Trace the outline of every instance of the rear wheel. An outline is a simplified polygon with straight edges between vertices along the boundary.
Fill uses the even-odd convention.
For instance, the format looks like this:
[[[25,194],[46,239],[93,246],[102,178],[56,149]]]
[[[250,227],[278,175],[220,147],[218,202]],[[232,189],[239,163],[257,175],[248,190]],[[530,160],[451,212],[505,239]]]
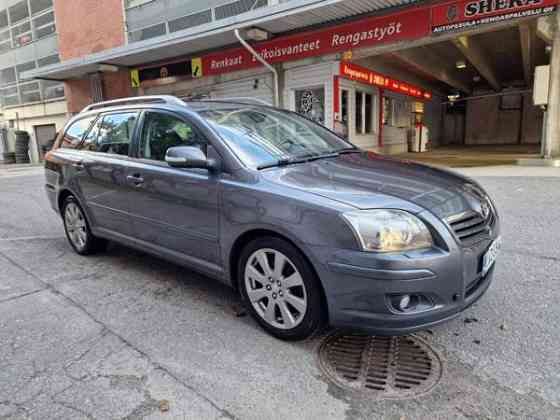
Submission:
[[[321,296],[319,283],[309,263],[295,247],[286,241],[278,238],[270,237],[255,240],[248,244],[242,253],[239,264],[238,276],[241,293],[249,311],[256,320],[266,331],[279,338],[286,340],[298,340],[306,338],[313,334],[322,324]]]
[[[92,234],[84,213],[78,202],[72,195],[65,199],[63,206],[63,219],[66,235],[73,249],[80,255],[89,255],[104,249],[107,243],[104,239],[96,237]]]

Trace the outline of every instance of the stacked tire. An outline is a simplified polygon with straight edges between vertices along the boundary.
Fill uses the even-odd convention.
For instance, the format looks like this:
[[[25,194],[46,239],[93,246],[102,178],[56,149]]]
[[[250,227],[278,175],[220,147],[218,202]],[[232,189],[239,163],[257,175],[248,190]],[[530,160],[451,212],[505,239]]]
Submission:
[[[11,152],[4,152],[2,155],[2,162],[5,164],[12,164],[16,162],[16,160],[15,153]]]
[[[15,145],[15,163],[21,164],[30,163],[29,152],[29,134],[25,131],[15,131],[16,138]]]

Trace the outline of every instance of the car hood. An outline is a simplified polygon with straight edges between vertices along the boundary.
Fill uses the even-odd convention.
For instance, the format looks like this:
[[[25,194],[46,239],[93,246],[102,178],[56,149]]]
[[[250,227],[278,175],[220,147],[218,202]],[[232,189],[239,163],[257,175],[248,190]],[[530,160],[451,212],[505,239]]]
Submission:
[[[408,161],[399,160],[369,152],[346,155],[266,170],[261,173],[267,181],[298,189],[334,200],[359,209],[402,207],[403,200],[414,205],[411,209],[418,211],[429,210],[442,219],[468,210],[480,211],[482,197],[486,194],[473,181],[452,172]],[[414,209],[415,205],[421,208]]]

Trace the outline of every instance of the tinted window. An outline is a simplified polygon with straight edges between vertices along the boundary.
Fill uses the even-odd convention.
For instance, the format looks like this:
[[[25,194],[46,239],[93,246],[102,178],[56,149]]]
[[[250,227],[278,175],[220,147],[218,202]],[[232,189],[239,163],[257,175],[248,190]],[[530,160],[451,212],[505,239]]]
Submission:
[[[150,112],[146,114],[142,135],[139,154],[141,158],[163,161],[165,160],[165,155],[168,148],[179,146],[194,146],[199,147],[205,154],[207,150],[207,142],[189,123],[168,114]]]
[[[135,124],[137,117],[137,113],[118,113],[104,116],[100,126],[95,151],[105,153],[128,156],[133,134]]]
[[[84,135],[89,128],[95,117],[90,117],[88,118],[80,119],[72,124],[66,131],[61,143],[60,147],[65,148],[76,148],[80,143]]]

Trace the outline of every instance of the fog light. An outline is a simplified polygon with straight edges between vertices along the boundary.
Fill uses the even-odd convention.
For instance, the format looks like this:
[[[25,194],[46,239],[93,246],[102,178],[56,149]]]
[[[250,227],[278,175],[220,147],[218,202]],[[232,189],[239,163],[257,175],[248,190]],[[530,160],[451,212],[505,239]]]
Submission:
[[[411,301],[411,299],[410,295],[404,295],[400,297],[398,304],[398,309],[402,310],[400,311],[405,311],[408,307]]]
[[[407,314],[411,313],[422,312],[430,309],[434,307],[434,306],[431,300],[425,296],[420,294],[403,294],[399,295],[393,295],[389,296],[389,300],[393,308],[398,312],[407,313]]]

